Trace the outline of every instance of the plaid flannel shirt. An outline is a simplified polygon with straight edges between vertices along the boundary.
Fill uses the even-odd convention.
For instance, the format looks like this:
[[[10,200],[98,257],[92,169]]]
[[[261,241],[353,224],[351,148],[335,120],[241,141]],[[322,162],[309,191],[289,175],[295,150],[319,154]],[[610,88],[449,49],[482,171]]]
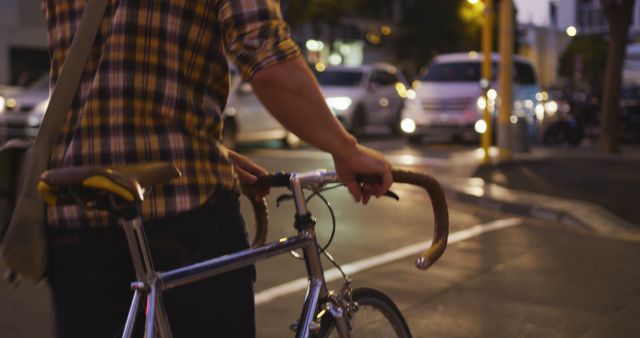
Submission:
[[[228,58],[234,61],[244,78],[250,78],[258,71],[282,61],[299,57],[299,47],[290,38],[288,28],[283,21],[278,0],[111,0],[84,71],[79,90],[67,115],[60,141],[54,146],[50,168],[85,165],[115,165],[152,161],[167,161],[176,165],[183,173],[182,177],[171,184],[153,190],[142,206],[143,219],[159,218],[199,207],[219,189],[237,189],[238,183],[233,168],[218,142],[222,129],[221,112],[225,106],[229,88]],[[43,7],[47,22],[52,65],[50,82],[55,85],[81,16],[86,1],[44,0]],[[105,213],[76,206],[48,207],[47,218],[50,226],[68,227],[105,226],[117,222]]]

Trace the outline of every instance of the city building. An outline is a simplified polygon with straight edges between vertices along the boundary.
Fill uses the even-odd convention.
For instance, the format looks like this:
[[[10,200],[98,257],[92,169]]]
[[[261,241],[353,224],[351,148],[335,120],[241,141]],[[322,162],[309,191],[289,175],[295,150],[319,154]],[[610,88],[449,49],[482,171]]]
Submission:
[[[413,0],[388,0],[387,2],[377,6],[372,6],[370,13],[347,14],[340,18],[337,24],[331,24],[323,20],[296,24],[294,20],[291,20],[292,35],[302,48],[310,63],[340,64],[354,66],[381,61],[388,62],[391,54],[389,48],[393,47],[388,43],[396,32],[396,27],[401,23],[405,6],[409,5]],[[289,10],[288,2],[282,1],[283,11],[286,17]]]
[[[575,33],[579,35],[583,34],[604,33],[608,33],[608,28],[605,15],[602,9],[601,0],[552,0],[552,6],[557,7],[557,14],[555,20],[556,27],[564,31],[568,28],[575,27]],[[630,30],[630,35],[632,39],[636,40],[640,39],[640,2],[636,1],[634,5]]]
[[[48,72],[49,66],[49,59],[47,46],[46,27],[45,19],[41,8],[42,0],[1,0],[0,5],[0,84],[25,85],[35,80],[42,75]]]

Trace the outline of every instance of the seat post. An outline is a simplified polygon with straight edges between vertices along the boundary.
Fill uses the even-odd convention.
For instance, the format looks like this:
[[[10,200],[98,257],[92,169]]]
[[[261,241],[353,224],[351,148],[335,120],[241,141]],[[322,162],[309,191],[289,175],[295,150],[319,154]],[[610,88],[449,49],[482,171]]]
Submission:
[[[135,292],[130,311],[134,311],[137,308],[136,293],[141,292],[147,296],[147,310],[146,331],[145,336],[149,338],[154,336],[154,329],[157,329],[160,337],[165,338],[171,338],[172,336],[161,293],[152,259],[148,240],[147,239],[141,216],[137,216],[132,218],[121,218],[121,223],[126,236],[137,280],[142,283],[142,289]],[[126,327],[133,326],[133,319],[130,326],[128,318]]]
[[[127,240],[131,256],[137,279],[142,282],[148,287],[152,284],[155,276],[155,271],[151,256],[150,249],[142,221],[141,216],[135,216],[137,217],[127,220],[122,220],[122,224]]]

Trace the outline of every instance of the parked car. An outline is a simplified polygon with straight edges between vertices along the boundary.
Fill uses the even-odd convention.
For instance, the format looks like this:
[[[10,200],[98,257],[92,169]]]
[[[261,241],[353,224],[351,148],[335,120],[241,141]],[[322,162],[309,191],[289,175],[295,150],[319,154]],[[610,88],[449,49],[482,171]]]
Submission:
[[[281,141],[284,146],[289,147],[295,147],[299,145],[300,141],[298,137],[283,127],[268,111],[262,104],[254,93],[250,83],[242,80],[235,70],[232,70],[231,75],[230,93],[228,98],[227,105],[223,113],[223,143],[230,148],[235,148],[239,143],[270,141]]]
[[[383,126],[388,127],[390,131],[395,132],[399,130],[400,114],[407,91],[404,78],[400,71],[393,65],[382,63],[354,67],[342,66],[330,66],[325,69],[316,67],[316,76],[328,105],[347,130],[356,136],[362,136],[368,126]]]
[[[223,130],[223,142],[232,148],[243,142],[252,142],[276,140],[282,140],[285,145],[292,147],[297,145],[300,141],[295,135],[289,132],[277,121],[267,111],[254,94],[249,83],[242,81],[238,75],[233,72],[228,103],[223,115],[225,123]],[[36,136],[49,101],[49,76],[45,76],[27,88],[6,90],[0,96],[0,139],[19,138],[32,138]]]
[[[402,111],[401,129],[412,143],[419,142],[423,136],[433,135],[450,137],[463,140],[477,141],[480,133],[486,131],[486,125],[481,118],[485,106],[489,104],[489,109],[495,118],[497,111],[496,103],[498,95],[497,76],[499,57],[496,53],[492,54],[492,73],[494,77],[491,87],[488,92],[488,102],[484,99],[481,78],[482,54],[471,52],[467,53],[455,53],[438,55],[422,73],[414,83],[413,93]],[[531,63],[522,57],[514,56],[513,85],[513,115],[526,120],[530,138],[534,140],[536,133],[535,108],[539,101],[536,96],[541,90],[538,84],[536,75]]]
[[[19,89],[15,87],[9,90],[3,90],[0,94],[0,139],[6,140],[12,138],[34,138],[37,134],[38,129],[44,116],[49,100],[49,76],[44,76],[28,87]]]
[[[580,112],[580,108],[569,90],[551,89],[544,93],[540,107],[536,113],[539,121],[540,139],[541,143],[548,146],[563,144],[567,143],[573,145],[579,144],[585,135],[584,131],[584,127],[581,120],[577,118]]]

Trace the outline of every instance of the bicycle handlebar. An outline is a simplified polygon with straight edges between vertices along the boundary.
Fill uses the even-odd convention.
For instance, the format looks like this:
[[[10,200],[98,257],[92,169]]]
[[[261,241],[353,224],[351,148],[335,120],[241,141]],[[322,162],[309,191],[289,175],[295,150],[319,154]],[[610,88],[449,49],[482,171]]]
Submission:
[[[449,223],[448,210],[445,195],[438,181],[429,175],[406,170],[392,169],[393,178],[395,183],[403,183],[415,185],[424,188],[431,200],[434,216],[434,228],[433,239],[430,246],[420,254],[415,263],[418,268],[424,270],[430,267],[439,259],[446,249]],[[272,187],[289,187],[293,184],[298,184],[302,187],[308,187],[314,189],[318,189],[326,184],[340,182],[335,172],[322,170],[303,173],[280,173],[270,174],[259,177],[257,183],[253,186],[247,186],[242,190],[250,200],[254,209],[256,225],[256,234],[253,241],[252,246],[256,247],[265,244],[268,226],[268,213],[266,199],[257,197],[257,190]]]
[[[434,230],[433,239],[430,246],[419,256],[415,263],[418,268],[425,270],[431,266],[439,259],[446,249],[449,229],[449,218],[445,195],[438,181],[429,175],[410,171],[394,169],[392,171],[394,182],[401,183],[406,183],[419,186],[425,189],[431,200],[434,216]]]

